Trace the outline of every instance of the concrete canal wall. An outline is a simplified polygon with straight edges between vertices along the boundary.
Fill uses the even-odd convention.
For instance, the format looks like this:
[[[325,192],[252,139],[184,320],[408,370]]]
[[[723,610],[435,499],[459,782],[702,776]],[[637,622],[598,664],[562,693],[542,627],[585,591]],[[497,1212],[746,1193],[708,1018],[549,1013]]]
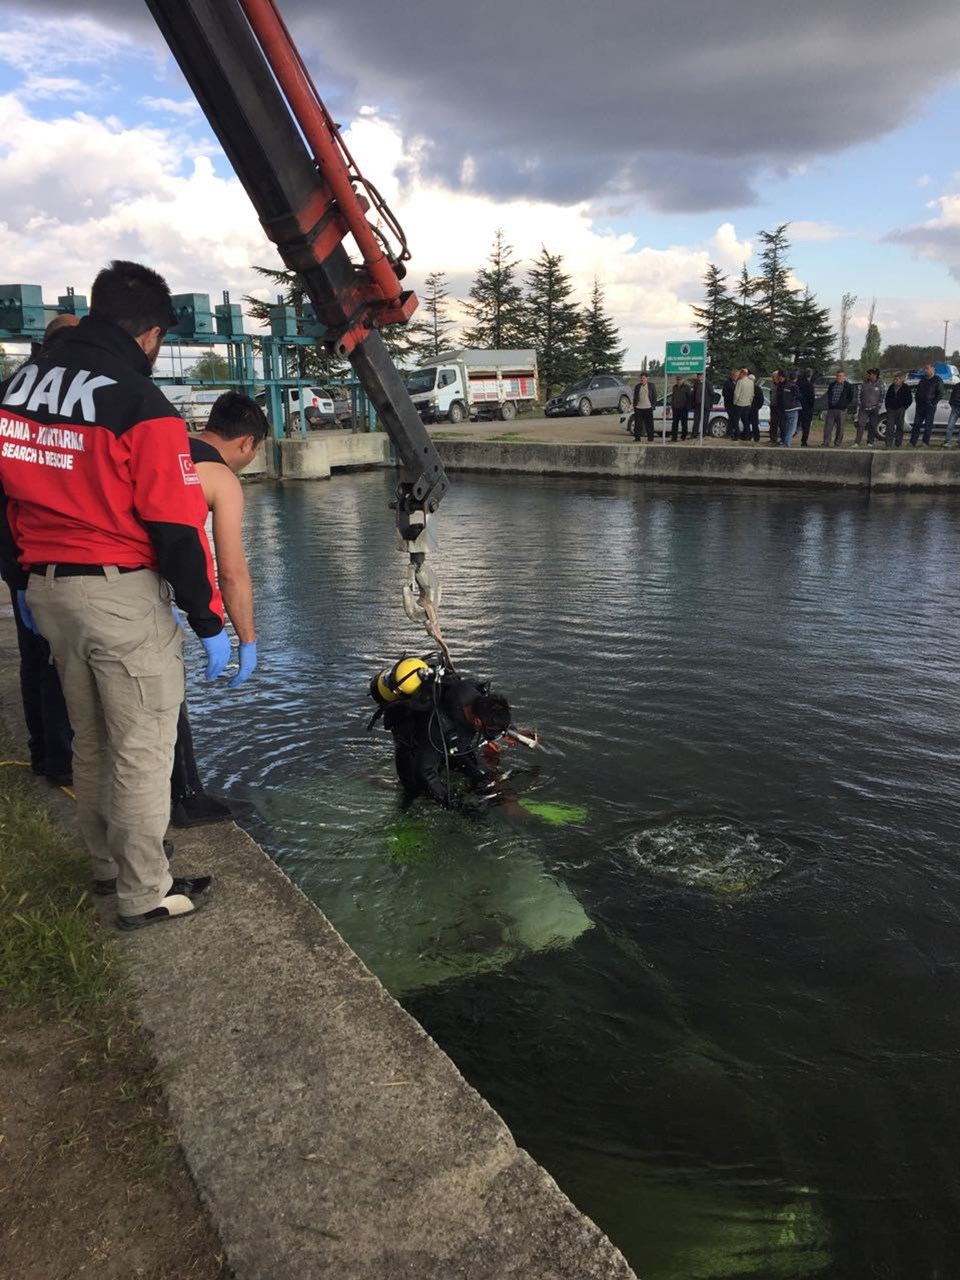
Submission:
[[[439,439],[435,443],[445,468],[454,471],[496,472],[568,476],[585,475],[623,477],[654,481],[749,484],[873,490],[960,490],[960,451],[903,448],[892,452],[867,449],[780,448],[767,445],[734,447],[657,444],[558,443]]]

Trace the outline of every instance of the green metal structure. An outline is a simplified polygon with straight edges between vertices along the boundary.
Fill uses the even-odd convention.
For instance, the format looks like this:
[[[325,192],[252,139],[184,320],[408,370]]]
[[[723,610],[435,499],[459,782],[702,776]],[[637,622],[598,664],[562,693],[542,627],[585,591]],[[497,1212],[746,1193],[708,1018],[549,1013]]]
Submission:
[[[166,335],[154,380],[161,386],[187,386],[201,390],[227,387],[251,396],[263,393],[265,409],[275,441],[288,433],[287,393],[294,389],[307,390],[317,381],[302,378],[297,371],[296,348],[316,346],[324,331],[311,312],[299,318],[293,308],[279,303],[270,309],[269,332],[246,334],[241,307],[224,290],[221,302],[212,307],[209,294],[189,293],[172,295],[177,323]],[[70,288],[52,304],[43,301],[41,286],[29,284],[0,285],[0,344],[39,344],[47,324],[59,314],[88,315],[87,298]],[[183,352],[196,347],[222,351],[228,364],[228,377],[207,382],[193,378],[184,367]],[[376,413],[358,379],[323,383],[333,391],[341,389],[350,397],[354,429],[376,431]],[[299,435],[306,435],[305,396],[300,396]],[[171,373],[161,372],[168,359]]]

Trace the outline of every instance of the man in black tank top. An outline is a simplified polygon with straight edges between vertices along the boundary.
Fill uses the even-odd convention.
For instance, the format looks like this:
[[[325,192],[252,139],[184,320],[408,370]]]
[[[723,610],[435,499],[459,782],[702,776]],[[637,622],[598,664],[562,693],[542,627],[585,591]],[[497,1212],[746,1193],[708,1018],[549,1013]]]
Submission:
[[[190,455],[213,518],[213,539],[219,585],[226,611],[239,637],[239,672],[229,683],[232,688],[244,682],[256,667],[257,656],[252,585],[242,542],[243,489],[236,474],[253,461],[266,436],[268,425],[262,410],[251,398],[234,392],[226,392],[214,404],[204,430],[189,439]],[[196,766],[186,704],[181,709],[172,781],[172,822],[178,827],[223,820],[232,816],[228,805],[205,793]]]

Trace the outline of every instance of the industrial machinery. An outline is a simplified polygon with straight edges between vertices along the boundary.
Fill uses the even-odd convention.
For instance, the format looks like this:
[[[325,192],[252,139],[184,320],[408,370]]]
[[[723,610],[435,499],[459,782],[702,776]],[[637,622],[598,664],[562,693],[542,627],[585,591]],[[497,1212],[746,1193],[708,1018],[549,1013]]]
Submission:
[[[374,186],[360,174],[337,127],[323,103],[273,0],[147,0],[148,6],[285,266],[300,274],[324,335],[321,341],[334,354],[348,359],[394,444],[401,464],[395,503],[399,540],[410,561],[403,593],[406,613],[438,638],[439,582],[425,561],[428,545],[428,521],[449,486],[442,464],[378,331],[384,325],[407,322],[418,304],[415,295],[401,286],[409,253],[402,230]],[[344,242],[349,237],[360,262],[354,261]]]

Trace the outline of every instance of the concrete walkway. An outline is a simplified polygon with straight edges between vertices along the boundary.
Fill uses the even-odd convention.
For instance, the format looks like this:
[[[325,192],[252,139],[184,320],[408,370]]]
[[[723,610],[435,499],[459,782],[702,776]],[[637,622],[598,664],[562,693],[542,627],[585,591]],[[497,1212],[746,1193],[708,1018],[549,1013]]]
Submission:
[[[175,870],[212,872],[217,878],[216,899],[194,918],[119,938],[137,985],[144,1022],[152,1033],[175,1127],[187,1160],[238,1280],[616,1280],[634,1277],[621,1254],[567,1199],[548,1175],[516,1145],[502,1120],[464,1080],[447,1056],[387,993],[329,923],[246,834],[230,824],[176,833]],[[0,622],[0,713],[22,738],[14,624],[8,610]]]

